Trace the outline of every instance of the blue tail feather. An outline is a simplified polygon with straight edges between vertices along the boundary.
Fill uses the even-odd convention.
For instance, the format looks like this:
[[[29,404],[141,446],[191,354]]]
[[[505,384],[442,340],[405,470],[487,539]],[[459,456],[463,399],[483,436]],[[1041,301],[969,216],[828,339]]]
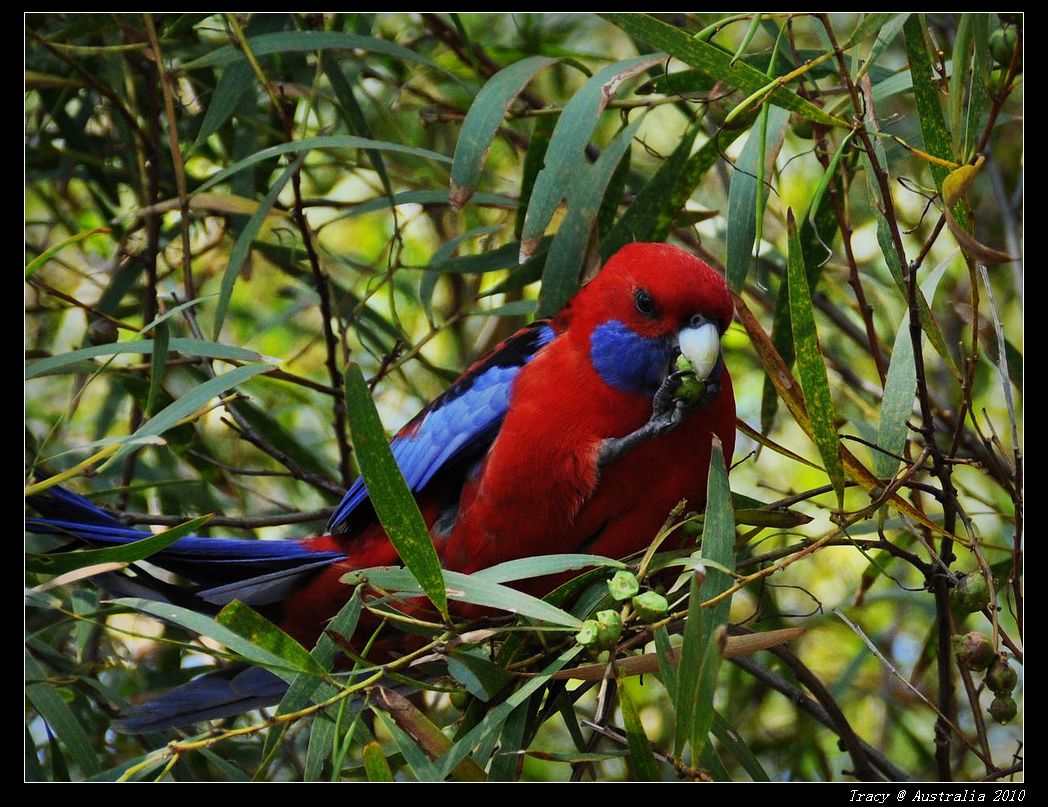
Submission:
[[[144,734],[226,717],[277,703],[287,690],[288,684],[272,673],[260,667],[250,667],[237,672],[228,670],[204,675],[155,698],[134,706],[128,715],[114,723],[114,728],[125,734]]]
[[[112,595],[144,597],[212,613],[235,598],[278,616],[280,604],[322,568],[346,557],[337,551],[314,552],[295,540],[280,541],[212,538],[187,536],[148,558],[147,563],[186,578],[191,586],[161,580],[144,569],[135,569],[134,577],[122,572],[103,575],[95,580]],[[156,698],[135,706],[114,728],[125,733],[148,733],[220,718],[277,703],[287,689],[286,682],[261,667],[222,670],[202,676]],[[25,519],[27,531],[63,536],[90,547],[116,547],[149,537],[153,533],[129,527],[84,497],[56,486],[29,498],[28,503],[41,515]]]
[[[301,569],[307,566],[313,570],[320,561],[329,563],[345,557],[339,552],[313,552],[294,540],[278,541],[187,536],[149,558],[150,563],[206,586],[233,584],[275,573]],[[128,527],[84,497],[54,486],[45,493],[31,496],[28,501],[43,516],[26,518],[26,528],[31,532],[69,536],[89,546],[102,547],[123,545],[149,537],[152,533]]]

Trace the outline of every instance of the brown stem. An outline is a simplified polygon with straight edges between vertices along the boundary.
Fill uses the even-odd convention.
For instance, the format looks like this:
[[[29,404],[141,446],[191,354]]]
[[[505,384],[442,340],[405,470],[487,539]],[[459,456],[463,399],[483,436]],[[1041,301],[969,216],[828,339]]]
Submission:
[[[835,214],[842,237],[842,241],[849,270],[849,282],[853,290],[860,315],[863,321],[870,352],[874,360],[882,388],[886,379],[886,368],[883,354],[881,350],[873,319],[873,309],[867,300],[861,283],[857,262],[853,251],[852,238],[853,232],[844,210],[842,200],[835,183],[830,192]]]
[[[159,42],[151,14],[144,14],[144,21],[154,57],[155,68],[162,93],[168,132],[168,143],[175,175],[180,208],[180,230],[183,253],[183,279],[186,298],[191,300],[196,298],[194,278],[192,273],[189,225],[190,221],[189,204],[184,162],[180,148],[173,96],[168,76],[165,70]]]
[[[731,658],[731,662],[776,691],[783,695],[795,705],[825,727],[836,733],[839,727],[820,703],[807,696],[799,689],[780,676],[766,669],[748,657]],[[859,744],[871,764],[889,780],[896,782],[908,781],[912,778],[893,763],[879,751],[860,739]]]
[[[332,388],[341,388],[342,380],[338,365],[339,343],[332,325],[335,316],[332,304],[332,292],[328,277],[321,267],[311,231],[302,206],[301,177],[301,167],[293,173],[291,178],[294,196],[294,217],[304,244],[319,300],[325,346],[325,363]],[[333,424],[339,455],[339,472],[343,485],[348,486],[352,479],[350,464],[350,449],[347,439],[345,400],[343,396],[333,396],[332,403]],[[281,109],[287,142],[293,142],[292,115]]]
[[[856,116],[856,132],[863,144],[879,188],[885,217],[900,267],[906,267],[907,298],[917,380],[918,396],[922,417],[921,432],[932,460],[933,472],[942,485],[944,530],[952,535],[956,525],[957,495],[951,480],[951,464],[946,462],[935,438],[935,423],[924,363],[922,332],[917,297],[916,267],[908,263],[895,210],[887,173],[879,161],[870,135],[866,128],[865,110],[872,105],[872,98],[863,99],[853,80],[827,14],[819,14],[820,19],[837,57],[839,71],[849,90]],[[943,566],[933,578],[931,586],[935,599],[937,617],[938,699],[938,715],[935,726],[935,753],[939,778],[945,781],[952,781],[952,767],[950,755],[950,727],[955,710],[950,641],[949,578],[949,564],[953,559],[952,542],[945,538],[941,542],[939,555]]]

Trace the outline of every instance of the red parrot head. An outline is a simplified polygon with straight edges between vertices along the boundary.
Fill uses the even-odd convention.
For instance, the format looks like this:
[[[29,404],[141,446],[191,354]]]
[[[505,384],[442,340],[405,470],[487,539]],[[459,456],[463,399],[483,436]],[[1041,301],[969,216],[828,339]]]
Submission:
[[[688,252],[667,244],[637,243],[625,246],[609,260],[597,276],[578,293],[554,323],[557,331],[567,330],[574,339],[584,339],[593,366],[607,385],[622,392],[652,396],[677,354],[682,353],[693,363],[697,377],[704,382],[720,364],[720,338],[730,323],[733,313],[732,299],[724,279],[709,266]]]

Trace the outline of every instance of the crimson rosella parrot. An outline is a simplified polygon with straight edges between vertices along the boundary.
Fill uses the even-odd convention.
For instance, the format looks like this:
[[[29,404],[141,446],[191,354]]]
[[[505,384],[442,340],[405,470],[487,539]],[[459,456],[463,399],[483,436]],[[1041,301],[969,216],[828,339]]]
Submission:
[[[470,367],[450,388],[401,429],[391,442],[393,454],[418,503],[445,569],[467,573],[520,557],[559,553],[588,553],[619,558],[645,548],[680,499],[699,511],[704,506],[712,440],[719,438],[729,459],[734,445],[735,408],[730,377],[721,359],[720,340],[734,313],[725,281],[701,260],[670,245],[639,243],[621,249],[557,316],[524,327]],[[182,587],[142,574],[110,580],[106,588],[167,601],[212,613],[236,598],[260,610],[309,648],[352,593],[339,579],[349,571],[398,563],[397,554],[377,520],[362,479],[356,481],[335,510],[324,536],[299,540],[271,541],[186,537],[148,560],[189,582]],[[277,702],[287,684],[261,668],[249,668],[234,677],[204,676],[137,708],[122,725],[124,731],[143,732],[233,714]],[[76,494],[54,487],[31,501],[42,517],[27,519],[29,530],[71,535],[91,545],[113,545],[146,537]],[[675,359],[683,352],[705,387],[699,399],[676,398]]]

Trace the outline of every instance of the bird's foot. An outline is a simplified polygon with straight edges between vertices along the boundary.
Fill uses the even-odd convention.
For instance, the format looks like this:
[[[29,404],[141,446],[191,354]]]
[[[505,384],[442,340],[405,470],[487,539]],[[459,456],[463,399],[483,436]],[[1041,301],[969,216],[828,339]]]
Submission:
[[[652,415],[648,422],[635,431],[620,438],[606,438],[601,444],[598,454],[598,468],[605,468],[639,445],[653,438],[670,433],[679,426],[687,414],[710,403],[720,391],[720,383],[712,378],[707,381],[703,394],[694,400],[675,397],[687,372],[673,372],[664,378],[653,398]]]

